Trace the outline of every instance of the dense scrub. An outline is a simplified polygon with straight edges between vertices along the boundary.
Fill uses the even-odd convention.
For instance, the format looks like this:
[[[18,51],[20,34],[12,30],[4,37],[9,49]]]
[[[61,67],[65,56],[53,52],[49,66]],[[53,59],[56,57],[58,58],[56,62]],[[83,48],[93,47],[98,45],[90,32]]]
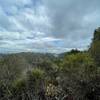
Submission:
[[[83,51],[73,50],[69,52],[61,54],[56,57],[54,55],[50,54],[44,54],[36,53],[38,54],[32,53],[21,53],[17,54],[1,55],[0,60],[0,100],[100,100],[100,29],[96,29],[94,33],[94,37],[92,42],[88,51]]]

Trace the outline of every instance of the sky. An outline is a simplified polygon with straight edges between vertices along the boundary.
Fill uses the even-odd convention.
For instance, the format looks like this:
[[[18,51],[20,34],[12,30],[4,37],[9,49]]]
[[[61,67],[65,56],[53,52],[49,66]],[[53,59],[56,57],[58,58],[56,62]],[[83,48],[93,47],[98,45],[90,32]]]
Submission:
[[[71,50],[71,49],[75,49],[86,50],[89,46],[93,37],[93,33],[96,28],[100,26],[100,0],[0,0],[0,53],[6,53],[27,52],[44,52],[59,53]]]

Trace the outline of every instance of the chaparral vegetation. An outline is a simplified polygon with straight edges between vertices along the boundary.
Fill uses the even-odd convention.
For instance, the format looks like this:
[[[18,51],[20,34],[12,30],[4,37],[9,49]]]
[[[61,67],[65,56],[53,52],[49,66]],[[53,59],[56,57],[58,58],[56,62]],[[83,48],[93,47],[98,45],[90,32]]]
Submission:
[[[24,53],[25,52],[13,54],[0,54],[0,100],[100,100],[100,28],[99,28],[94,31],[94,36],[92,42],[89,47],[87,51],[82,51],[75,49],[71,50],[70,52],[66,52],[61,54],[41,53],[34,53],[30,52]]]

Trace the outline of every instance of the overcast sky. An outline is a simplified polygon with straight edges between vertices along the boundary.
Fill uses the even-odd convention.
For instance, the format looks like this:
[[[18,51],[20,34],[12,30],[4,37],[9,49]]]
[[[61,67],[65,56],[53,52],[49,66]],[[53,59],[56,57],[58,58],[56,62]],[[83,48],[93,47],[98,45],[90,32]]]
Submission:
[[[100,0],[0,0],[0,53],[25,52],[35,51],[38,52],[49,52],[58,53],[70,50],[76,48],[82,50],[86,49],[89,45],[93,36],[94,29],[100,26]]]

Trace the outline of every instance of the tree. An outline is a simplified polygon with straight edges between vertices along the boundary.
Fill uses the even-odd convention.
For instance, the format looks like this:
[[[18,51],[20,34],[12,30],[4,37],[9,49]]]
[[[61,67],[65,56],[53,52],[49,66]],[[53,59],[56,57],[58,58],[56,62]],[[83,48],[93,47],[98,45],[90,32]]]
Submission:
[[[80,97],[80,99],[85,98],[85,94],[86,95],[89,88],[86,88],[90,85],[88,85],[90,81],[96,77],[97,67],[96,68],[95,63],[91,56],[87,53],[76,53],[78,54],[74,54],[68,55],[64,57],[62,66],[60,68],[61,70],[59,75],[60,75],[59,83],[62,87],[62,88],[65,92],[65,94],[69,93],[73,94],[74,98],[76,98],[78,100]]]
[[[95,60],[98,66],[100,66],[100,26],[99,28],[95,30],[94,35],[94,37],[89,50],[92,56]]]

